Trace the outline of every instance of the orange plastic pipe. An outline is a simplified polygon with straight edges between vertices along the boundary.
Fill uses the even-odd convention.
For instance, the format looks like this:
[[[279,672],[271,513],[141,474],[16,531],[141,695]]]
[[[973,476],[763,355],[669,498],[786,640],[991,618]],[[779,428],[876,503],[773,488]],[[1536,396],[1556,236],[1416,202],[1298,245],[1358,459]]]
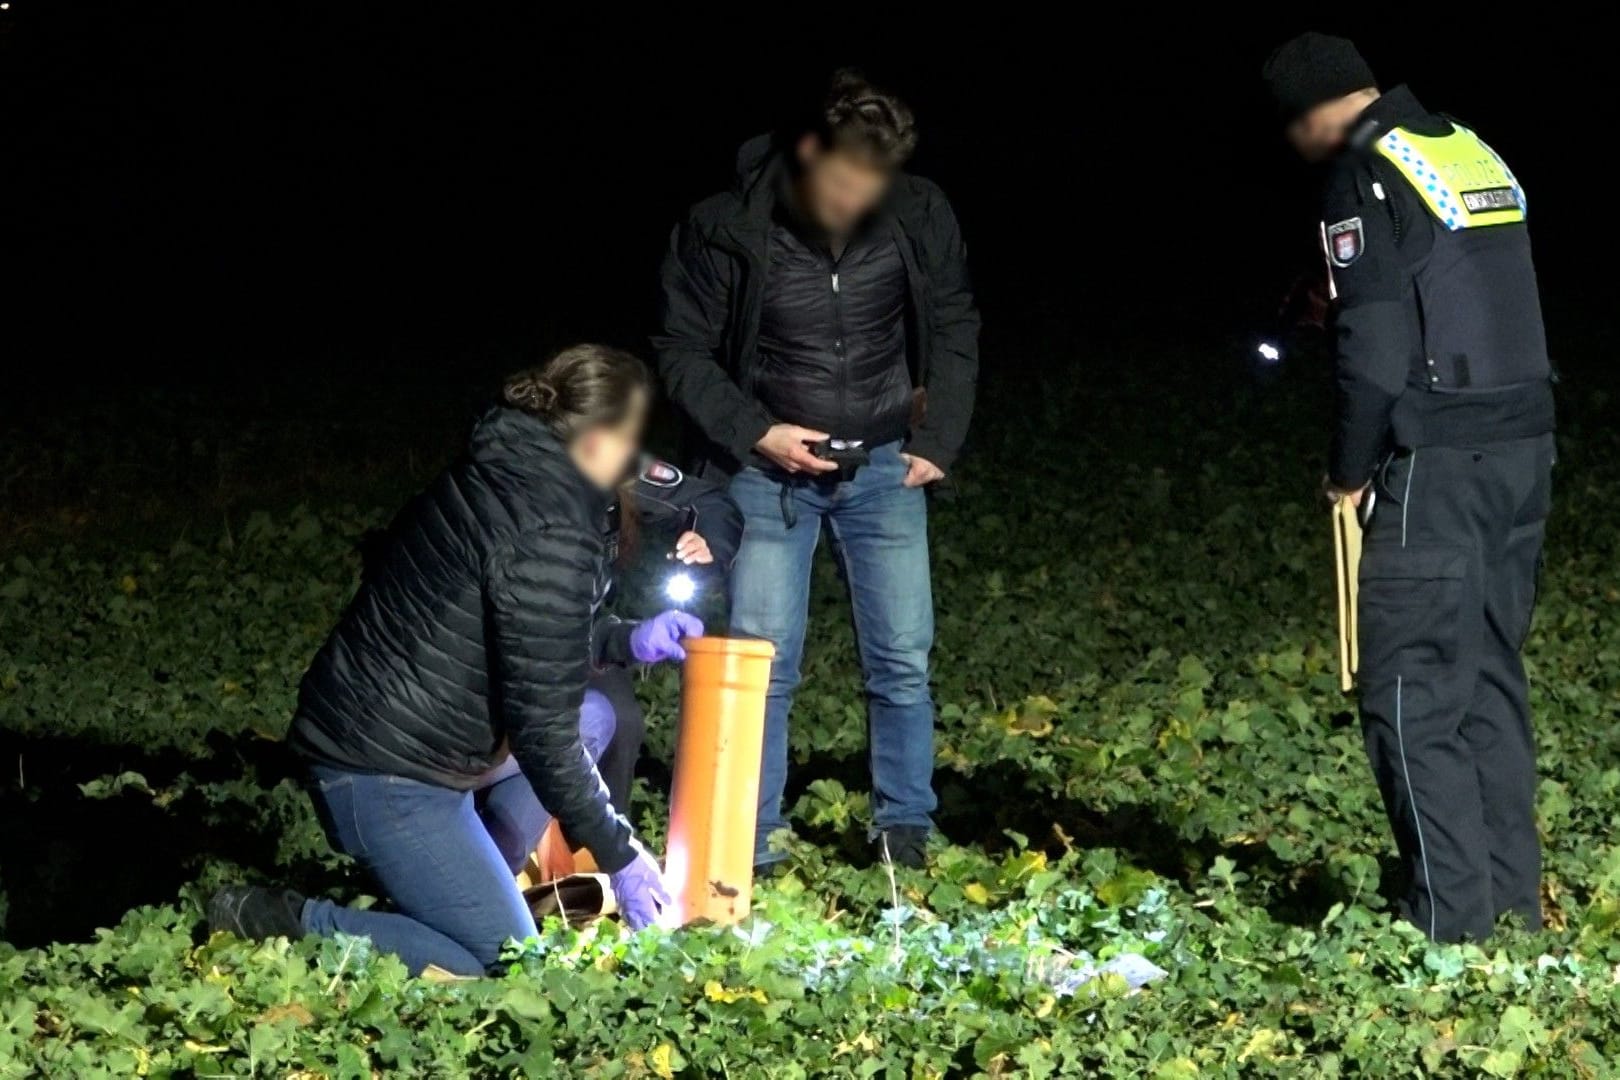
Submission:
[[[735,923],[750,911],[766,693],[775,648],[766,641],[706,637],[686,640],[680,717],[675,760],[665,874],[680,925],[696,922]]]

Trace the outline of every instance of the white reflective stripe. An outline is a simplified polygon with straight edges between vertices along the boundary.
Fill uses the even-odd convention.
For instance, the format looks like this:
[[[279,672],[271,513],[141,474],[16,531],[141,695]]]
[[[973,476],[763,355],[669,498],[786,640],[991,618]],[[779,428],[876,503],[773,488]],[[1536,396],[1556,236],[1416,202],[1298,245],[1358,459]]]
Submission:
[[[1403,677],[1397,676],[1397,689],[1395,723],[1404,779],[1410,805],[1419,848],[1420,859],[1423,871],[1423,887],[1430,905],[1430,919],[1429,936],[1433,940],[1436,930],[1436,905],[1421,822],[1411,781],[1404,740],[1403,725]]]
[[[1515,197],[1521,210],[1527,212],[1527,197],[1522,186],[1513,172],[1504,159],[1488,144],[1479,139],[1480,145],[1487,151],[1501,168],[1508,179],[1513,188]]]
[[[1401,542],[1404,549],[1407,545],[1408,530],[1407,532],[1408,510],[1410,503],[1410,494],[1417,456],[1416,450],[1414,450],[1409,460],[1409,469],[1404,488],[1402,508]]]
[[[1415,827],[1424,877],[1424,890],[1428,896],[1431,912],[1429,936],[1434,938],[1436,924],[1435,901],[1423,833],[1411,780],[1404,741],[1403,720],[1403,677],[1398,674],[1395,723],[1404,779]],[[1418,453],[1414,450],[1409,460],[1408,474],[1404,486],[1402,509],[1401,542],[1403,549],[1407,546],[1408,534],[1408,514],[1411,498],[1412,481]]]
[[[1325,221],[1319,222],[1320,240],[1322,251],[1327,268],[1327,275],[1329,287],[1329,299],[1337,299],[1337,292],[1336,283],[1333,272],[1333,264],[1328,242]]]

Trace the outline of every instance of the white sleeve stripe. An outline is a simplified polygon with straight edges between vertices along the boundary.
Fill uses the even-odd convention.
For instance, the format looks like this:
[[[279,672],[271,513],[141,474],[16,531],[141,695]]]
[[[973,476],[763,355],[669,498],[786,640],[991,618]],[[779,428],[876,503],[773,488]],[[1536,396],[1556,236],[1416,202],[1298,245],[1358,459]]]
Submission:
[[[1330,299],[1337,299],[1337,292],[1336,283],[1333,272],[1334,268],[1328,242],[1326,224],[1324,220],[1319,223],[1321,249],[1326,264]]]

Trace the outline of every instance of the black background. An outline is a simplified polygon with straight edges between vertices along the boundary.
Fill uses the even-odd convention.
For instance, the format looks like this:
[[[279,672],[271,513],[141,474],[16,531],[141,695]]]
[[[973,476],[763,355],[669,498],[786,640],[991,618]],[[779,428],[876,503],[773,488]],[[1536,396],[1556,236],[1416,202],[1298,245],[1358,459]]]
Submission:
[[[0,0],[0,233],[0,551],[91,540],[120,554],[233,535],[253,511],[300,503],[396,506],[445,460],[490,380],[577,339],[641,346],[662,245],[685,205],[728,184],[736,146],[817,94],[834,66],[857,65],[913,102],[924,136],[914,168],[942,183],[961,217],[985,318],[981,404],[960,476],[982,468],[985,506],[1010,461],[1073,501],[1106,484],[1131,484],[1144,509],[1138,535],[1167,519],[1155,500],[1188,499],[1179,527],[1207,508],[1198,493],[1219,478],[1240,510],[1253,470],[1201,471],[1226,437],[1262,442],[1241,460],[1292,469],[1301,502],[1315,498],[1315,471],[1297,459],[1325,425],[1327,393],[1272,395],[1245,365],[1290,281],[1318,264],[1312,174],[1289,158],[1257,82],[1264,56],[1308,21],[1234,5],[1191,20],[1181,7],[988,6],[995,18],[964,18],[959,6],[794,5],[780,19],[742,18],[697,5],[651,19],[632,5],[565,15],[571,4],[322,3]],[[1361,7],[1363,18],[1314,24],[1355,37],[1387,84],[1408,80],[1426,103],[1469,121],[1505,155],[1527,188],[1554,354],[1593,427],[1615,423],[1593,388],[1613,382],[1612,123],[1614,47],[1586,18],[1544,23],[1456,5],[1417,25],[1397,6]],[[0,793],[1,854],[14,900],[7,931],[18,945],[85,936],[135,904],[171,899],[200,850],[268,866],[257,832],[174,818],[145,800],[85,801],[77,783],[134,767],[153,780],[199,766],[134,756],[136,750],[0,737],[0,759],[28,757],[28,792]],[[1051,538],[1051,558],[1108,558],[1086,529]],[[1283,373],[1320,392],[1329,376],[1320,354]],[[146,857],[89,865],[90,855],[139,847]],[[1580,449],[1580,412],[1567,409],[1564,446]],[[85,589],[101,588],[104,565],[84,563]],[[235,778],[241,759],[222,751],[215,766]]]
[[[0,18],[0,262],[5,276],[0,344],[12,389],[69,382],[217,385],[304,373],[417,371],[488,376],[576,338],[639,343],[661,246],[683,206],[728,183],[735,146],[817,92],[830,68],[851,63],[912,101],[924,136],[914,168],[943,184],[963,220],[986,318],[986,374],[1084,364],[1100,379],[1129,358],[1132,339],[1176,335],[1189,363],[1268,319],[1288,281],[1315,258],[1311,174],[1289,160],[1256,83],[1266,51],[1307,23],[1246,11],[1235,21],[1109,12],[1109,29],[1087,23],[1086,9],[1007,9],[995,20],[964,19],[937,5],[877,19],[863,9],[802,7],[793,20],[738,18],[702,9],[650,18],[627,6],[571,17],[558,5],[163,4],[14,0]],[[1522,25],[1409,25],[1389,16],[1319,27],[1354,34],[1386,83],[1410,81],[1426,103],[1474,123],[1513,164],[1529,193],[1545,287],[1562,302],[1603,304],[1607,289],[1601,168],[1584,156],[1606,123],[1608,46]]]

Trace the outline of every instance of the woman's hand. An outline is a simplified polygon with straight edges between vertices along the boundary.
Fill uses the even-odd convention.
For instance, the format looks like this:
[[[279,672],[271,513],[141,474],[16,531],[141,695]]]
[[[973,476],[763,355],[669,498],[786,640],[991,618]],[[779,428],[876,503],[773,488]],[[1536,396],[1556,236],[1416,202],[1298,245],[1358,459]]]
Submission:
[[[685,565],[707,565],[713,563],[714,558],[707,542],[701,535],[694,531],[687,531],[678,538],[675,549],[675,557]]]
[[[655,663],[667,660],[685,660],[686,654],[680,643],[683,638],[703,636],[704,626],[700,619],[683,611],[669,610],[638,624],[630,634],[630,650],[635,659],[643,663]]]
[[[625,867],[610,876],[610,886],[616,899],[619,911],[632,930],[639,930],[659,922],[662,912],[674,902],[663,880],[661,869],[652,855],[640,846],[639,842],[633,842],[637,852],[635,859]]]

